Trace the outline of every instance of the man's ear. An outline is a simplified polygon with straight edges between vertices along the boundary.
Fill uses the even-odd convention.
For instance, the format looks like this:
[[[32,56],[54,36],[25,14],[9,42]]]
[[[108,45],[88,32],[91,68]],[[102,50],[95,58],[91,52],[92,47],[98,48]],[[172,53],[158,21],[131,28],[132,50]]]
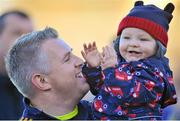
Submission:
[[[44,75],[40,74],[33,74],[32,78],[32,82],[34,86],[41,90],[46,91],[51,89],[51,85],[50,84],[47,80],[47,79]]]

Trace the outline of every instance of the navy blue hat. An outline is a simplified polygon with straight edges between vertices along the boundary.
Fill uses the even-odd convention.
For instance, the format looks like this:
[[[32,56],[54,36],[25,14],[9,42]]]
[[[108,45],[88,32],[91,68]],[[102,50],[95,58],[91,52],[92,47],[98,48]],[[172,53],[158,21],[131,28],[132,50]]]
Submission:
[[[153,37],[157,40],[158,40],[167,48],[168,38],[167,32],[169,28],[169,24],[172,18],[173,18],[172,13],[174,9],[174,5],[172,3],[168,3],[164,9],[165,10],[163,10],[159,8],[154,5],[143,5],[143,1],[137,1],[136,3],[135,1],[134,7],[127,16],[123,18],[123,19],[120,23],[118,28],[117,35],[120,35],[123,29],[127,27],[133,27],[145,30],[147,32]]]

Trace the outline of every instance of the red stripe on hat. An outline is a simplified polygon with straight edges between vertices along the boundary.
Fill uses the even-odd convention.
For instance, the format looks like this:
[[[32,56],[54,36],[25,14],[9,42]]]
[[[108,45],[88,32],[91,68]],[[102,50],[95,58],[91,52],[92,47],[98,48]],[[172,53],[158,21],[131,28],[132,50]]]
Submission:
[[[154,22],[147,19],[146,19],[132,16],[128,16],[124,18],[120,23],[118,28],[117,35],[120,35],[123,29],[127,27],[133,27],[145,30],[147,32],[151,35],[156,39],[160,41],[166,48],[167,46],[168,38],[167,33],[164,28],[160,25]]]

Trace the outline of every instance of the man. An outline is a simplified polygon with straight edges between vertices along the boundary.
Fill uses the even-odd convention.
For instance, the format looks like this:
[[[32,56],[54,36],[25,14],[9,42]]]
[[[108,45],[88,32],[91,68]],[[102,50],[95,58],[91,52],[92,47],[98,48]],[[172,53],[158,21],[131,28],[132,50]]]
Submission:
[[[49,119],[53,120],[57,119],[62,120],[67,120],[72,119],[76,120],[91,119],[91,113],[90,104],[85,101],[80,101],[84,95],[88,92],[89,86],[82,74],[81,69],[83,61],[72,53],[72,50],[63,40],[59,39],[56,30],[50,28],[46,28],[45,30],[33,32],[24,36],[20,37],[12,47],[9,52],[6,58],[6,66],[7,70],[12,82],[23,95],[25,97],[24,99],[25,109],[23,113],[22,120],[38,119],[45,120]]]
[[[19,119],[23,110],[22,100],[22,96],[13,85],[9,79],[6,72],[5,68],[4,57],[6,54],[8,50],[11,45],[15,40],[16,39],[23,34],[30,32],[33,30],[33,25],[31,20],[28,16],[28,15],[23,12],[19,11],[11,11],[1,14],[0,19],[0,98],[1,96],[0,105],[0,120],[4,119],[5,120]]]

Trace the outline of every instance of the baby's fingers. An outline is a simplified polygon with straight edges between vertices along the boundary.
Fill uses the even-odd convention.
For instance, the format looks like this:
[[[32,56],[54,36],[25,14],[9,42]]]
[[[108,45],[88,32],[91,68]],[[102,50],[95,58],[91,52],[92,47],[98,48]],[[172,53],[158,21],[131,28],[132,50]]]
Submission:
[[[81,51],[81,53],[84,59],[87,60],[86,57],[86,53],[83,51]]]
[[[94,41],[92,45],[92,49],[95,50],[97,49],[96,42]]]
[[[83,45],[84,51],[87,55],[88,52],[88,49],[87,44],[84,43]]]
[[[108,52],[111,58],[112,57],[116,57],[117,56],[115,51],[114,48],[110,47],[108,47]]]

